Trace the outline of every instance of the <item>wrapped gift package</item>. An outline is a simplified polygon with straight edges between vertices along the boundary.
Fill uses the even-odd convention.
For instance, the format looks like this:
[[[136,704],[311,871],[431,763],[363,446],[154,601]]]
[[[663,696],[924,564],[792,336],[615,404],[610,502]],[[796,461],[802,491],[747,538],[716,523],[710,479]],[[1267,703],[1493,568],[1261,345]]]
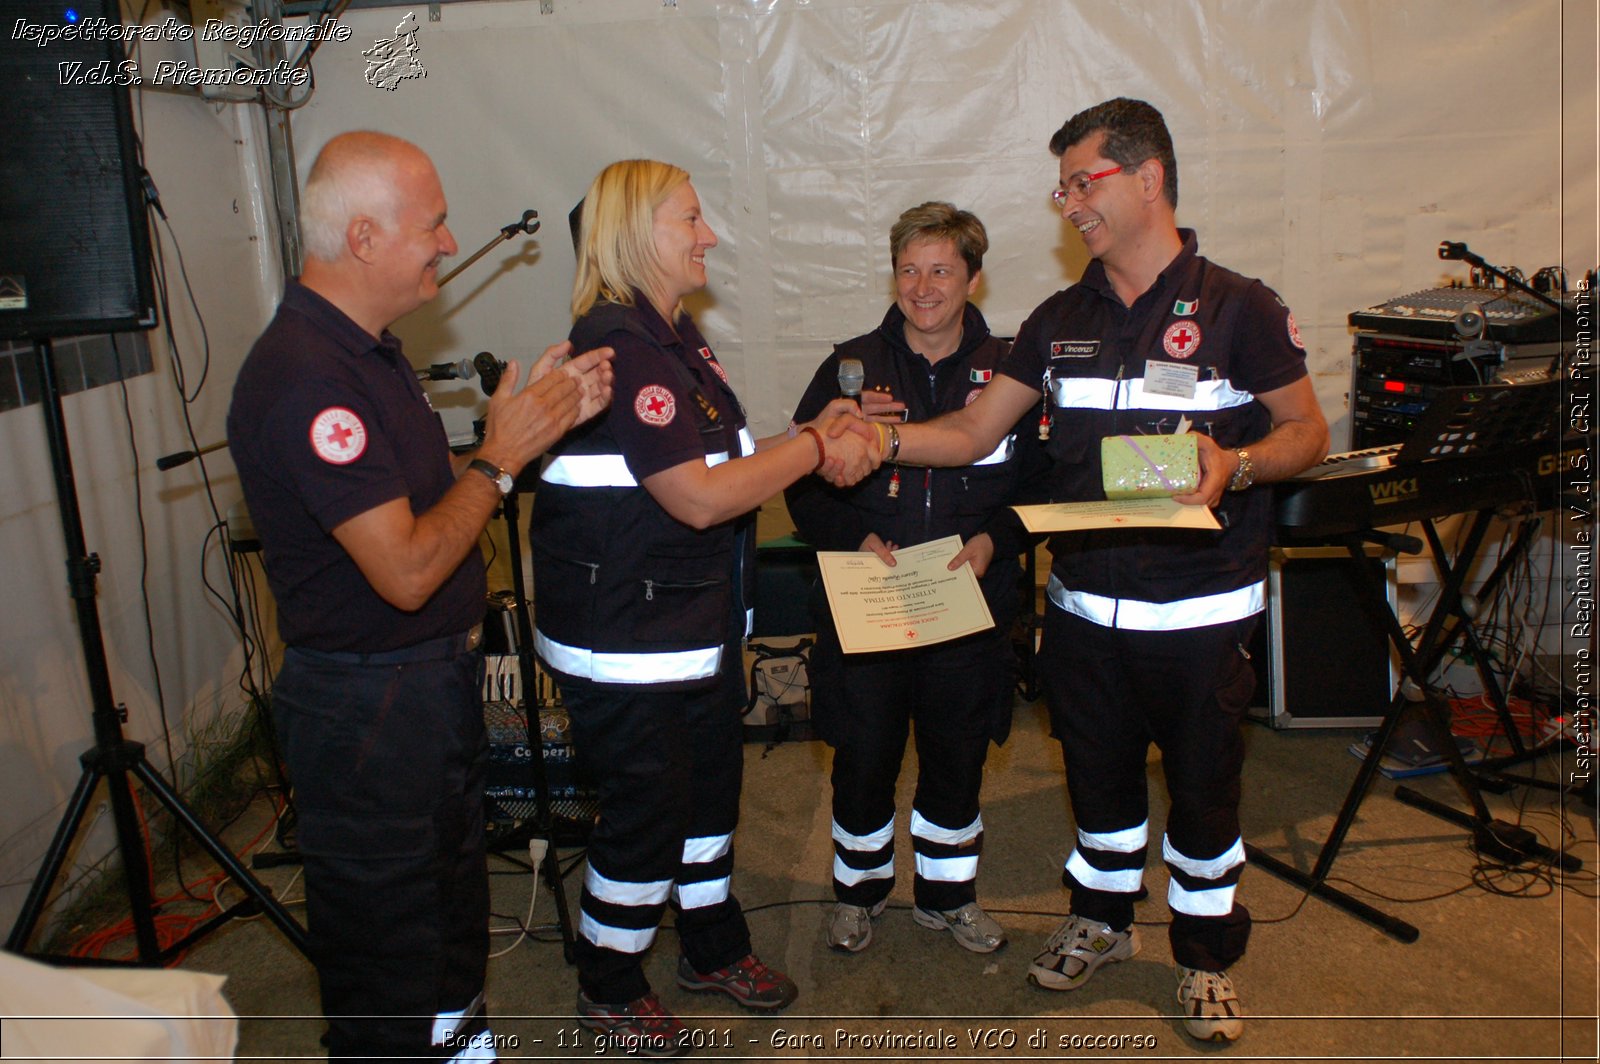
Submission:
[[[1108,500],[1156,496],[1170,496],[1192,492],[1197,488],[1200,476],[1196,435],[1190,433],[1168,435],[1110,436],[1101,439],[1101,452],[1103,489]]]

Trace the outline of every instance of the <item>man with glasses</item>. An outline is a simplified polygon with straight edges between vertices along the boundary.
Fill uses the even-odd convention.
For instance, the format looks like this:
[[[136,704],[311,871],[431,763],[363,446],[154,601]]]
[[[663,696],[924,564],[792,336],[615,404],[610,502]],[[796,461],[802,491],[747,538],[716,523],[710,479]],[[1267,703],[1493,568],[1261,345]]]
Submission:
[[[1171,804],[1160,849],[1169,872],[1170,939],[1187,1032],[1202,1040],[1235,1040],[1242,1031],[1242,1009],[1227,969],[1244,954],[1251,920],[1233,896],[1245,857],[1237,819],[1243,751],[1240,729],[1255,679],[1245,651],[1263,600],[1272,505],[1265,483],[1290,476],[1324,457],[1329,436],[1304,365],[1304,350],[1291,313],[1268,287],[1200,258],[1194,231],[1176,227],[1177,172],[1170,134],[1159,111],[1142,101],[1116,98],[1076,114],[1051,138],[1062,176],[1052,197],[1094,257],[1078,284],[1048,298],[1021,326],[1012,353],[977,400],[957,413],[900,428],[900,461],[957,466],[989,452],[1024,412],[1039,404],[1039,432],[1053,461],[1051,498],[1065,502],[1103,499],[1100,441],[1104,436],[1195,433],[1200,467],[1199,485],[1176,501],[1215,508],[1219,532],[1117,528],[1053,536],[1047,614],[1038,662],[1055,736],[1061,741],[1078,838],[1063,871],[1072,913],[1030,965],[1029,981],[1048,990],[1076,990],[1104,963],[1130,958],[1141,948],[1133,920],[1149,843],[1146,755],[1152,741],[1159,747]]]

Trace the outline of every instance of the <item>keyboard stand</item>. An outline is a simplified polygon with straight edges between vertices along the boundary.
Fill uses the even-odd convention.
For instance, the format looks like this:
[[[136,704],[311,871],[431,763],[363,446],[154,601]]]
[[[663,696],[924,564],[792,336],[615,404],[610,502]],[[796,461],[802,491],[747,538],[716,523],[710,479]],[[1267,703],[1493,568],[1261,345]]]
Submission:
[[[1525,763],[1563,746],[1562,741],[1530,747],[1525,745],[1511,715],[1508,697],[1488,663],[1488,651],[1479,638],[1474,625],[1465,621],[1452,632],[1445,632],[1444,653],[1454,646],[1457,636],[1464,639],[1488,698],[1511,749],[1509,754],[1484,761],[1473,768],[1473,774],[1482,789],[1498,794],[1503,793],[1518,785],[1556,791],[1565,790],[1567,786],[1556,781],[1523,775],[1503,774],[1500,770]],[[1497,587],[1509,570],[1526,555],[1539,526],[1534,521],[1526,520],[1519,526],[1513,545],[1501,558],[1483,585],[1484,590]],[[1429,540],[1435,559],[1445,557],[1435,534]],[[1448,571],[1440,568],[1441,579],[1448,576]]]
[[[1447,768],[1472,810],[1467,814],[1403,786],[1396,788],[1396,799],[1472,830],[1478,850],[1513,862],[1531,858],[1558,865],[1570,872],[1583,868],[1579,860],[1534,842],[1530,832],[1492,818],[1484,802],[1478,780],[1464,760],[1450,732],[1448,711],[1442,698],[1426,680],[1458,638],[1466,637],[1475,653],[1482,648],[1462,605],[1462,589],[1496,512],[1491,508],[1475,512],[1467,537],[1452,559],[1438,537],[1433,518],[1420,521],[1442,580],[1439,598],[1414,646],[1406,636],[1400,621],[1383,596],[1383,559],[1367,555],[1367,542],[1393,543],[1394,538],[1371,530],[1343,534],[1339,539],[1365,574],[1351,573],[1355,593],[1373,621],[1385,631],[1401,661],[1403,673],[1422,694],[1421,713],[1435,747],[1443,752]],[[1398,691],[1309,875],[1247,843],[1245,849],[1250,862],[1359,918],[1401,942],[1413,943],[1420,934],[1415,926],[1382,912],[1327,883],[1335,859],[1378,770],[1379,762],[1411,701]],[[1490,594],[1528,547],[1532,537],[1527,524],[1478,591],[1479,596]],[[1515,730],[1496,683],[1494,688],[1502,724],[1514,738]]]

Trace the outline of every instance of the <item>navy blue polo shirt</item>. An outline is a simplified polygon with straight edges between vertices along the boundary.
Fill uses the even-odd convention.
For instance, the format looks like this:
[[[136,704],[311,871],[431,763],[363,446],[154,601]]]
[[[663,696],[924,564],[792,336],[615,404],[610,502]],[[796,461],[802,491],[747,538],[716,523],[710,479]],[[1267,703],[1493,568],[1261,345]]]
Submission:
[[[634,333],[614,328],[598,340],[615,350],[613,393],[615,400],[606,415],[606,424],[637,481],[689,461],[701,461],[711,447],[701,433],[701,425],[709,421],[722,429],[720,449],[737,458],[741,453],[739,432],[745,425],[744,414],[723,368],[691,317],[685,311],[670,326],[644,295],[636,290],[634,305],[619,312],[640,324],[655,339],[652,345]],[[684,368],[697,387],[686,391],[682,375],[673,367],[674,360]],[[588,349],[575,339],[578,349]]]
[[[377,341],[325,298],[291,280],[276,314],[243,363],[235,385],[227,423],[229,442],[249,509],[263,547],[267,580],[278,605],[280,635],[288,645],[330,651],[380,652],[463,632],[484,618],[486,581],[481,555],[475,548],[419,611],[403,611],[382,600],[331,532],[344,521],[401,497],[418,516],[437,503],[455,481],[447,438],[402,352],[399,340],[387,331]]]
[[[1091,261],[1079,283],[1048,298],[1020,327],[1010,356],[997,371],[1035,389],[1060,385],[1047,452],[1051,454],[1052,500],[1070,502],[1104,499],[1099,453],[1100,438],[1115,434],[1171,433],[1184,417],[1223,448],[1248,447],[1271,432],[1271,415],[1256,396],[1285,387],[1306,376],[1304,347],[1291,312],[1269,287],[1200,257],[1195,232],[1180,228],[1181,250],[1131,306],[1123,305],[1099,260]],[[1057,534],[1052,540],[1053,574],[1065,588],[1113,598],[1164,603],[1233,591],[1266,578],[1273,492],[1260,486],[1243,492],[1225,492],[1213,509],[1222,528],[1214,532],[1116,528]],[[1190,395],[1161,394],[1145,385],[1158,364],[1190,369]]]

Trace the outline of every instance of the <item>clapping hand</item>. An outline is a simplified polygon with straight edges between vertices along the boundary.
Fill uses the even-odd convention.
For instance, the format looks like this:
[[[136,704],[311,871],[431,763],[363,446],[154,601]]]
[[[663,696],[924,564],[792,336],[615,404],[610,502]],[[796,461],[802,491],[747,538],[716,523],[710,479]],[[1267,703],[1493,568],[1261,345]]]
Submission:
[[[558,370],[572,379],[578,388],[579,406],[574,423],[584,423],[607,408],[611,401],[614,372],[610,363],[615,354],[610,347],[598,348],[573,357],[571,341],[564,341],[547,348],[530,372],[530,383],[541,379],[554,370]]]

